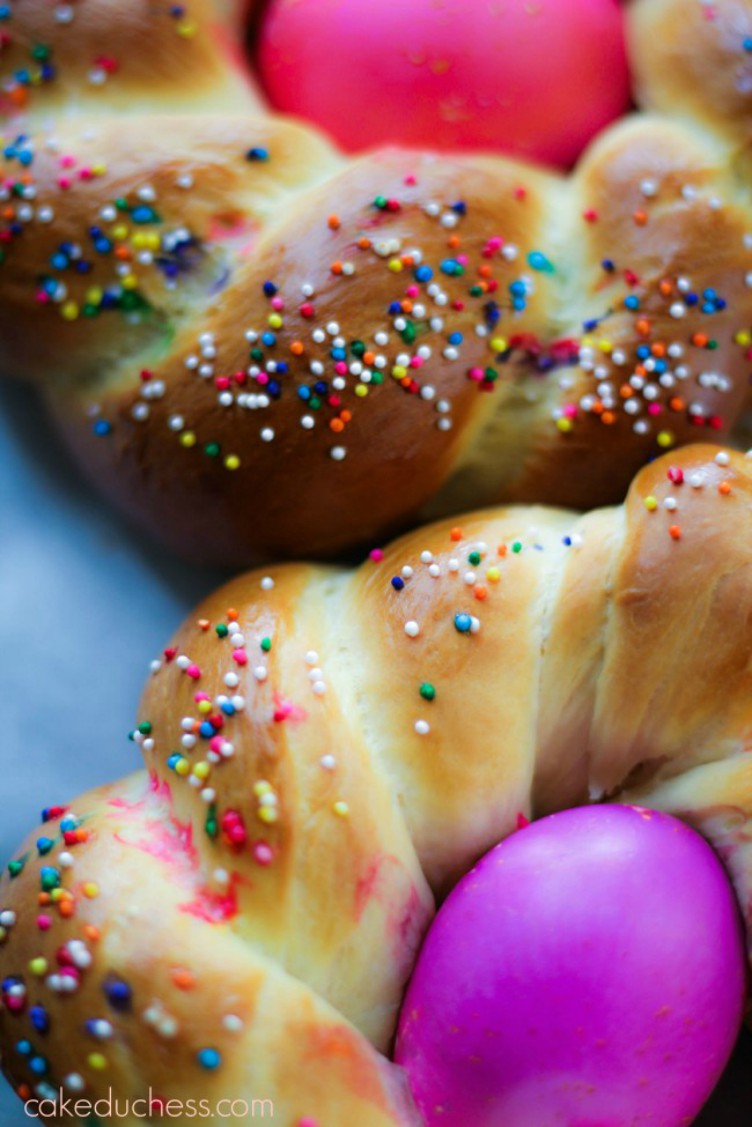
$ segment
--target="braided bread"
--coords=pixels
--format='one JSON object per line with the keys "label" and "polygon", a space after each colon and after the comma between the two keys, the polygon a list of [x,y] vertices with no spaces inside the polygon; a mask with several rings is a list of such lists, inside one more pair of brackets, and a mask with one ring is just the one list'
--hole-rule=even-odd
{"label": "braided bread", "polygon": [[491,846],[527,818],[590,801],[634,802],[677,815],[698,828],[723,858],[748,921],[752,895],[750,738],[752,647],[751,463],[738,453],[694,446],[641,470],[623,507],[584,515],[541,507],[490,511],[415,532],[352,572],[314,565],[284,565],[238,578],[206,601],[154,663],[134,733],[147,769],[45,813],[45,824],[19,851],[0,880],[3,1067],[22,1096],[42,1098],[55,1084],[93,1099],[110,1087],[123,1098],[271,1098],[276,1120],[288,1126],[412,1123],[398,1071],[379,1054],[390,1047],[398,1004],[435,901]]}
{"label": "braided bread", "polygon": [[[187,556],[234,565],[267,556],[329,556],[375,542],[409,522],[507,498],[583,507],[620,500],[634,471],[648,459],[707,430],[728,436],[746,405],[752,300],[751,211],[742,165],[748,136],[747,32],[752,31],[752,6],[747,1],[639,0],[628,9],[631,56],[641,113],[604,132],[570,179],[497,157],[381,150],[347,162],[314,130],[265,113],[239,58],[243,5],[189,4],[81,0],[73,6],[28,0],[12,4],[2,65],[6,100],[16,107],[3,153],[3,261],[0,265],[0,367],[39,384],[74,454],[91,478],[144,528]],[[52,63],[41,59],[22,82],[19,65],[40,40]]]}

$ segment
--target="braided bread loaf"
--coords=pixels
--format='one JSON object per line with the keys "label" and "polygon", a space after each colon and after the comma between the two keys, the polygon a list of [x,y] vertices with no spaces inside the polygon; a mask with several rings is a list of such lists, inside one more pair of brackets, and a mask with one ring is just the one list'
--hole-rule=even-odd
{"label": "braided bread loaf", "polygon": [[[233,565],[267,555],[332,555],[378,539],[411,521],[505,498],[583,507],[619,500],[635,470],[655,454],[711,431],[728,436],[746,403],[752,306],[752,213],[742,165],[749,131],[746,35],[752,31],[752,5],[746,0],[638,0],[628,10],[636,95],[646,111],[606,131],[570,179],[503,159],[383,150],[347,162],[313,130],[266,114],[240,62],[242,6],[81,0],[73,5],[27,0],[10,5],[2,62],[6,100],[24,112],[11,118],[3,155],[3,261],[0,265],[0,368],[39,383],[77,459],[95,481],[146,529],[186,555]],[[19,79],[28,52],[40,60]]]}
{"label": "braided bread loaf", "polygon": [[634,802],[684,817],[714,845],[731,875],[748,924],[752,897],[750,732],[752,727],[752,640],[751,463],[740,454],[695,446],[643,469],[622,507],[581,516],[542,507],[493,511],[420,530],[373,557],[355,572],[297,564],[245,575],[209,598],[154,664],[134,734],[147,769],[45,813],[46,824],[24,844],[0,880],[3,1066],[22,1096],[41,1098],[55,1086],[96,1099],[110,1087],[123,1098],[268,1098],[285,1126],[410,1124],[398,1071],[378,1053],[389,1048],[400,998],[434,903],[479,856],[526,818],[593,800]]}

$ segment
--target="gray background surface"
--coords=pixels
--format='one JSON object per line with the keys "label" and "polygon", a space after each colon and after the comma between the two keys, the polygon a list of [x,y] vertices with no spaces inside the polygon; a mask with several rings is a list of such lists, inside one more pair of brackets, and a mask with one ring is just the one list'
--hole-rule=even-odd
{"label": "gray background surface", "polygon": [[[125,774],[141,763],[135,746],[127,739],[150,660],[157,655],[187,612],[225,576],[219,571],[203,571],[184,565],[147,544],[103,504],[79,478],[57,440],[33,394],[26,387],[0,386],[0,800],[0,866],[11,857],[46,805],[65,802],[84,789]],[[748,1034],[737,1061],[696,1127],[749,1127],[752,1123],[752,1038]],[[7,1084],[0,1078],[0,1127],[21,1127],[31,1122]]]}

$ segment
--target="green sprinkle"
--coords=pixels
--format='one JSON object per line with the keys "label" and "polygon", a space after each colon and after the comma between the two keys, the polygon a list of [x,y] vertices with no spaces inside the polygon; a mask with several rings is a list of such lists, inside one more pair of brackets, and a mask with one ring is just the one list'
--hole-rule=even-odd
{"label": "green sprinkle", "polygon": [[219,638],[224,638],[229,634],[229,629],[226,624],[220,623],[215,627],[216,633]]}
{"label": "green sprinkle", "polygon": [[260,644],[262,650],[267,653],[271,650],[272,646],[272,641],[270,637],[263,637]]}
{"label": "green sprinkle", "polygon": [[26,862],[26,857],[16,860],[11,860],[8,864],[7,868],[11,879],[14,879],[21,874]]}
{"label": "green sprinkle", "polygon": [[152,723],[148,721],[144,721],[138,724],[138,731],[143,735],[149,735],[152,731]]}
{"label": "green sprinkle", "polygon": [[420,685],[419,691],[420,695],[424,700],[433,701],[436,695],[436,690],[433,684],[426,682]]}
{"label": "green sprinkle", "polygon": [[512,545],[512,550],[515,554],[519,554],[522,549],[522,543],[519,541],[514,541]]}
{"label": "green sprinkle", "polygon": [[212,838],[216,838],[218,831],[218,826],[216,814],[217,813],[215,804],[210,804],[205,823],[205,830],[208,836]]}
{"label": "green sprinkle", "polygon": [[482,558],[480,552],[476,551],[472,551],[468,557],[468,561],[471,565],[476,566],[480,564]]}
{"label": "green sprinkle", "polygon": [[205,454],[210,457],[215,458],[219,456],[220,452],[220,445],[216,442],[210,442],[205,445],[204,450]]}

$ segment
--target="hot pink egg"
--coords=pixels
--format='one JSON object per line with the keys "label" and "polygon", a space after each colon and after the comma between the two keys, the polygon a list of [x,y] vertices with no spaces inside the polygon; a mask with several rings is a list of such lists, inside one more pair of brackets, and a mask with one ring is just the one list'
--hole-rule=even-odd
{"label": "hot pink egg", "polygon": [[729,1056],[741,1022],[745,988],[745,958],[742,928],[733,890],[717,857],[699,834],[669,816],[633,807],[601,806],[571,810],[542,819],[507,839],[483,858],[448,897],[426,939],[402,1010],[396,1051],[428,1127],[679,1127],[691,1122],[714,1087]]}
{"label": "hot pink egg", "polygon": [[387,143],[442,149],[488,149],[564,166],[572,163],[590,139],[629,105],[630,92],[622,19],[617,0],[403,0],[399,3],[375,3],[371,0],[271,0],[259,30],[258,55],[261,77],[274,106],[317,122],[349,151]]}

